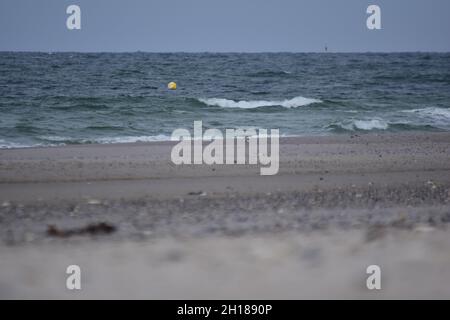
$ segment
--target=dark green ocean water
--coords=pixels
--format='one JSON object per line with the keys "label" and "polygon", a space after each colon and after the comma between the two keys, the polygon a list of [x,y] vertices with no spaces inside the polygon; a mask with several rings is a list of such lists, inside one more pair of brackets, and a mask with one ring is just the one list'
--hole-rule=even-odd
{"label": "dark green ocean water", "polygon": [[[255,54],[221,54],[83,53],[5,53],[0,53],[0,147],[15,147],[91,143],[102,143],[167,140],[175,128],[192,129],[193,121],[202,120],[205,128],[279,128],[282,135],[329,135],[349,132],[450,131],[450,54],[413,53],[391,54],[291,54],[287,53]],[[179,89],[171,92],[166,87],[169,81],[176,81]]]}

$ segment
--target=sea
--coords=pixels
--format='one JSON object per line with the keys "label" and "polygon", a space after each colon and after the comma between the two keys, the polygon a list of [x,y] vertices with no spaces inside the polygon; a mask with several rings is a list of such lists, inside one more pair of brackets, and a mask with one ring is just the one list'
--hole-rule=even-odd
{"label": "sea", "polygon": [[[170,140],[172,132],[179,128],[192,129],[194,121],[203,121],[204,129],[251,128],[279,129],[281,136],[337,135],[348,133],[366,134],[375,132],[450,131],[450,53],[144,53],[66,53],[0,52],[0,148],[15,148],[53,146],[77,144],[103,144]],[[173,81],[177,83],[177,90],[168,90],[167,84]]]}

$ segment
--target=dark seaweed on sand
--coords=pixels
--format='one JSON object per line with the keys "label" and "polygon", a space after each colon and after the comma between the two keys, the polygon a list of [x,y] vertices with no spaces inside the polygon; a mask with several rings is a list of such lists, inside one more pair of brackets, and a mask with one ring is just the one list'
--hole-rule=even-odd
{"label": "dark seaweed on sand", "polygon": [[92,224],[88,224],[86,227],[67,229],[60,229],[53,225],[49,225],[47,229],[47,235],[53,237],[65,238],[73,236],[82,235],[105,235],[110,234],[116,231],[116,227],[110,224],[102,222],[103,223]]}

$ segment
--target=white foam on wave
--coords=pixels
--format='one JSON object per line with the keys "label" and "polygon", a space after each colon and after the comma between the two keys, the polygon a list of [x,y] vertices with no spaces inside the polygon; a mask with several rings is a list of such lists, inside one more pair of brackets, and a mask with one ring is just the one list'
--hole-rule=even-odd
{"label": "white foam on wave", "polygon": [[2,139],[0,139],[0,149],[11,149],[24,148],[28,148],[44,146],[43,144],[26,144],[9,141],[6,141]]}
{"label": "white foam on wave", "polygon": [[37,138],[44,140],[56,142],[61,142],[70,141],[74,139],[75,138],[60,136],[40,136]]}
{"label": "white foam on wave", "polygon": [[91,140],[95,142],[96,143],[104,144],[119,143],[126,143],[145,142],[166,141],[170,141],[172,137],[165,135],[157,135],[155,136],[131,136],[111,137],[99,138]]}
{"label": "white foam on wave", "polygon": [[49,142],[29,144],[18,143],[11,141],[6,141],[0,138],[0,149],[32,148],[37,147],[49,147],[64,146],[68,144],[112,144],[144,142],[171,141],[171,137],[166,135],[158,135],[154,136],[128,136],[114,137],[92,138],[93,139],[83,138],[84,139],[70,137],[56,136],[41,136],[38,138]]}
{"label": "white foam on wave", "polygon": [[450,120],[450,109],[441,108],[435,107],[428,107],[426,108],[409,110],[405,110],[402,112],[418,114],[420,116],[431,118],[433,118],[437,120]]}
{"label": "white foam on wave", "polygon": [[126,136],[112,137],[90,138],[78,138],[62,136],[41,136],[38,138],[52,142],[71,143],[78,143],[82,144],[95,143],[105,144],[118,143],[126,143],[143,142],[166,141],[170,141],[170,136],[164,135],[158,135],[154,136]]}
{"label": "white foam on wave", "polygon": [[372,130],[387,130],[389,127],[389,123],[384,120],[379,118],[374,118],[376,119],[360,120],[350,120],[343,122],[342,122],[335,124],[342,128],[346,130],[352,131],[359,130],[369,131]]}
{"label": "white foam on wave", "polygon": [[304,106],[315,103],[321,103],[322,101],[317,99],[307,98],[299,96],[292,99],[280,101],[267,101],[263,100],[245,101],[244,100],[240,101],[229,100],[229,99],[218,98],[198,99],[201,102],[207,105],[212,106],[216,106],[224,108],[233,108],[250,109],[262,107],[281,106],[287,108],[294,108]]}
{"label": "white foam on wave", "polygon": [[389,125],[387,122],[381,119],[373,119],[369,120],[355,120],[353,123],[354,127],[361,130],[367,130],[367,131],[376,129],[379,130],[384,130],[388,129]]}

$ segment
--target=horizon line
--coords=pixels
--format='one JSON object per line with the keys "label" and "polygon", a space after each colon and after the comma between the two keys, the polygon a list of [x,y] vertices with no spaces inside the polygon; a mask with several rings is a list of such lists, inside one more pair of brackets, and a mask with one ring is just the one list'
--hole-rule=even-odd
{"label": "horizon line", "polygon": [[136,53],[161,54],[180,54],[178,53],[187,54],[282,54],[280,53],[289,54],[347,54],[351,53],[358,54],[384,54],[407,53],[450,53],[450,51],[428,51],[424,50],[406,51],[146,51],[142,50],[130,51],[125,50],[123,51],[78,51],[64,50],[56,51],[48,50],[50,51],[34,50],[0,50],[0,53],[53,53],[80,53],[85,54],[104,53],[113,54]]}

